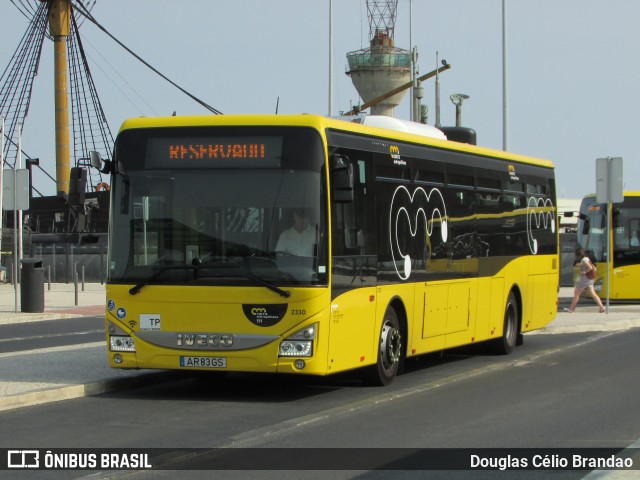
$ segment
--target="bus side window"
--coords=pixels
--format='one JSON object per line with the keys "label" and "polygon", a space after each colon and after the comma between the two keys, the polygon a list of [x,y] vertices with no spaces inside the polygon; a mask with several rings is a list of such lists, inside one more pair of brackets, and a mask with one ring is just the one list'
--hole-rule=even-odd
{"label": "bus side window", "polygon": [[632,219],[629,223],[629,247],[640,247],[640,219]]}
{"label": "bus side window", "polygon": [[336,154],[333,157],[332,180],[331,184],[332,188],[332,198],[334,202],[346,203],[353,202],[354,198],[354,177],[353,166],[347,156]]}
{"label": "bus side window", "polygon": [[450,221],[448,224],[449,256],[454,259],[467,259],[480,256],[479,249],[477,245],[478,241],[475,234],[476,230],[476,196],[474,190],[455,186],[449,186],[446,191],[447,211]]}
{"label": "bus side window", "polygon": [[[364,255],[368,253],[375,253],[375,217],[371,207],[372,201],[370,197],[373,191],[367,184],[372,180],[367,171],[367,164],[365,160],[360,159],[351,161],[350,166],[353,173],[353,201],[344,203],[334,199],[333,206],[333,226],[334,230],[333,241],[333,249],[334,255]],[[348,152],[351,157],[357,155],[361,157],[366,154],[362,152]]]}
{"label": "bus side window", "polygon": [[503,193],[501,200],[502,220],[502,224],[501,228],[503,239],[503,255],[521,255],[527,253],[526,224],[526,199],[524,195],[517,193]]}

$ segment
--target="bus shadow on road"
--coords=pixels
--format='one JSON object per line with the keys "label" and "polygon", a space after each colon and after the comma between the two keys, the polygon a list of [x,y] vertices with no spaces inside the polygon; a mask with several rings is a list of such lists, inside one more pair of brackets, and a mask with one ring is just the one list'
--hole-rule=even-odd
{"label": "bus shadow on road", "polygon": [[340,389],[341,385],[331,382],[329,377],[298,376],[271,374],[245,373],[230,372],[226,374],[219,372],[191,372],[171,372],[166,381],[109,393],[103,395],[111,397],[145,401],[152,399],[178,401],[260,402],[275,403],[296,401]]}
{"label": "bus shadow on road", "polygon": [[133,386],[102,395],[133,400],[145,400],[156,399],[176,401],[196,401],[284,403],[311,398],[328,393],[339,391],[359,392],[366,393],[370,391],[381,392],[385,390],[392,392],[414,381],[421,381],[423,375],[431,379],[447,373],[450,367],[460,366],[471,369],[478,366],[504,361],[510,361],[527,355],[557,340],[554,336],[548,338],[538,337],[527,337],[524,346],[517,347],[512,355],[494,355],[484,343],[434,352],[406,359],[401,373],[390,386],[379,388],[369,386],[363,379],[363,369],[358,369],[327,376],[247,373],[211,371],[199,371],[169,372],[165,379],[149,384]]}

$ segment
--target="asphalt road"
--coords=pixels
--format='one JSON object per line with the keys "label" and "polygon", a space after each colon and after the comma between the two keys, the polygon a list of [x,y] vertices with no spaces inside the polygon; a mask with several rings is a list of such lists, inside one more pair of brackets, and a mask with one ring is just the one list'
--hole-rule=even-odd
{"label": "asphalt road", "polygon": [[[627,447],[640,439],[640,416],[637,412],[640,384],[637,380],[640,373],[640,328],[626,331],[527,336],[525,344],[507,357],[486,355],[480,351],[453,351],[443,356],[431,355],[409,364],[406,371],[388,388],[363,387],[354,376],[344,375],[323,379],[231,374],[226,379],[184,376],[159,384],[0,413],[0,446],[7,448],[162,448],[154,463],[171,468],[195,469],[203,466],[214,469],[220,460],[218,451],[183,451],[190,448],[243,447],[247,462],[263,448],[313,448],[301,452],[327,452],[326,448],[535,448],[558,448]],[[420,478],[417,472],[385,472],[364,470],[331,472],[333,478]],[[265,471],[240,472],[236,471],[214,472],[215,478],[300,478],[293,472],[276,471],[273,465]],[[49,478],[108,478],[128,477],[133,473],[66,472],[47,472]],[[174,478],[177,471],[135,473],[135,478]],[[495,478],[499,472],[460,472],[454,478]],[[503,472],[514,478],[540,478],[542,472]],[[582,478],[588,471],[553,473],[555,478]],[[304,478],[327,478],[318,471],[310,471]],[[212,473],[200,471],[191,478],[211,478]]]}
{"label": "asphalt road", "polygon": [[103,316],[82,317],[34,322],[17,323],[0,325],[0,353],[14,352],[33,349],[54,347],[100,341],[105,341],[105,320]]}

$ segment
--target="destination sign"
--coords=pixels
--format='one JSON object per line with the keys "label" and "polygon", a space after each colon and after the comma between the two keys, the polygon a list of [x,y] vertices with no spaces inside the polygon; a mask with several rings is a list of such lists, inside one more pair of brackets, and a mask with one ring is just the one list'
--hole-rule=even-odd
{"label": "destination sign", "polygon": [[253,158],[265,158],[265,143],[244,143],[222,144],[191,144],[180,143],[168,145],[168,154],[170,159],[200,159]]}
{"label": "destination sign", "polygon": [[273,167],[278,166],[282,151],[282,144],[283,140],[281,136],[239,136],[235,137],[153,137],[148,139],[146,157],[146,167],[151,168],[189,168],[193,167],[218,168],[225,168],[237,166],[248,166]]}

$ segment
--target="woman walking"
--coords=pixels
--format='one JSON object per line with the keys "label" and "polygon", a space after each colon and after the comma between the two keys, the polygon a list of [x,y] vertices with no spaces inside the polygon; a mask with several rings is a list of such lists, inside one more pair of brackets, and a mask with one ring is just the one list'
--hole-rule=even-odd
{"label": "woman walking", "polygon": [[580,273],[580,277],[575,286],[574,291],[574,297],[569,308],[564,309],[566,312],[573,313],[574,309],[578,302],[582,292],[586,289],[599,307],[599,312],[602,314],[605,310],[601,300],[595,291],[594,287],[595,277],[589,279],[589,273],[591,272],[595,273],[595,267],[587,255],[584,249],[579,246],[576,250],[576,265],[579,265]]}

